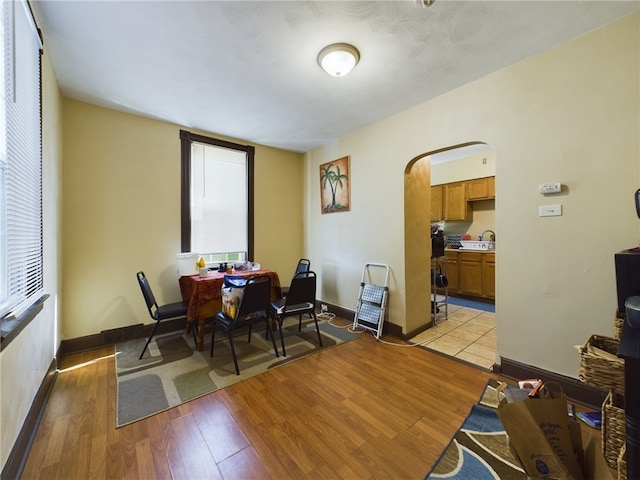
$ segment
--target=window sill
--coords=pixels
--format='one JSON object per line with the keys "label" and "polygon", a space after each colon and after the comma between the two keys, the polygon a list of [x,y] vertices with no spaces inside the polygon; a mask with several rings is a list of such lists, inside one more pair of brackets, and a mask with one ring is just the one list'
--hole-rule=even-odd
{"label": "window sill", "polygon": [[2,319],[0,323],[0,351],[4,350],[18,335],[37,315],[43,308],[44,301],[49,298],[49,294],[44,294],[39,299],[17,318],[10,320]]}

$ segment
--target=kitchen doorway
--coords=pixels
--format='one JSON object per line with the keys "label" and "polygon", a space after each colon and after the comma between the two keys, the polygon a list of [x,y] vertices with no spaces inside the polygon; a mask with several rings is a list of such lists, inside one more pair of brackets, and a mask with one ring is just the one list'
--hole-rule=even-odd
{"label": "kitchen doorway", "polygon": [[[469,209],[469,217],[448,218],[453,216],[440,199],[432,197],[432,186],[449,185],[465,188],[470,180],[485,178],[495,179],[495,153],[487,143],[471,142],[425,153],[415,158],[407,165],[405,172],[405,250],[407,297],[407,333],[419,343],[425,345],[431,343],[429,348],[451,357],[475,364],[486,369],[495,362],[495,314],[491,308],[483,309],[481,305],[469,305],[449,303],[447,309],[441,309],[434,326],[428,304],[425,309],[425,298],[431,303],[431,280],[430,272],[431,242],[427,240],[434,224],[438,224],[446,238],[448,234],[454,238],[469,235],[475,240],[488,229],[496,240],[495,225],[495,194],[490,198],[473,199],[473,204],[469,204],[465,192],[462,196],[464,210]],[[460,282],[457,265],[453,265],[457,272],[451,272],[451,281]],[[467,271],[463,271],[463,286],[468,290],[469,275]],[[474,298],[481,301],[495,302],[495,293],[492,298]],[[454,251],[456,245],[447,245]],[[456,296],[455,285],[451,295]],[[442,310],[448,313],[443,318]],[[462,298],[469,296],[460,294]]]}

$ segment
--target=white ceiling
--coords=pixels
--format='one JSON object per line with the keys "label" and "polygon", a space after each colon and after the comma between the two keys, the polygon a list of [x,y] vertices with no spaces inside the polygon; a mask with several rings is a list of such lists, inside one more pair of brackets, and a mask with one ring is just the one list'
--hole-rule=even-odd
{"label": "white ceiling", "polygon": [[[481,1],[438,0],[428,8],[418,6],[415,0],[377,1],[94,1],[31,0],[32,6],[44,35],[44,44],[62,91],[66,97],[269,146],[303,152],[332,141],[480,77],[579,36],[639,9],[640,1]],[[322,71],[316,61],[317,54],[326,44],[348,42],[360,49],[361,63],[345,78],[333,78]]]}

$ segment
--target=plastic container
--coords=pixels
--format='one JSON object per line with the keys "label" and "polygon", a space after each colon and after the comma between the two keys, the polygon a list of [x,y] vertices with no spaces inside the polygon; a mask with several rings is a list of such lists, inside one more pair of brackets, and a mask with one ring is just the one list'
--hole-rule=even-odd
{"label": "plastic container", "polygon": [[184,253],[177,253],[176,258],[179,276],[193,275],[199,272],[199,269],[197,264],[199,256],[197,253],[191,252]]}

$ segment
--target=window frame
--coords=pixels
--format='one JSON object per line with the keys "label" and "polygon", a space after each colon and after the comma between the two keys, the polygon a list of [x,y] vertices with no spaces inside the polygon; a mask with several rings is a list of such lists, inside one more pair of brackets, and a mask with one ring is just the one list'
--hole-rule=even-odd
{"label": "window frame", "polygon": [[191,200],[190,190],[191,180],[191,144],[195,142],[244,152],[247,157],[247,251],[247,260],[253,261],[254,245],[254,167],[255,147],[236,143],[194,133],[184,130],[180,130],[181,150],[181,252],[191,252],[191,214],[190,210]]}
{"label": "window frame", "polygon": [[[38,43],[37,60],[38,79],[31,79],[37,82],[37,92],[32,92],[38,101],[38,118],[32,122],[38,129],[38,141],[37,158],[33,158],[27,168],[32,168],[37,164],[38,169],[39,201],[38,213],[40,218],[39,225],[39,241],[38,259],[30,264],[39,270],[36,274],[24,273],[27,292],[32,291],[22,302],[15,305],[12,311],[3,311],[0,317],[1,324],[0,333],[0,351],[5,349],[38,314],[43,308],[43,303],[50,296],[44,292],[44,254],[43,245],[44,237],[43,214],[43,174],[42,99],[42,66],[43,44],[42,33],[38,27],[30,5],[27,0],[11,4],[14,9],[23,8],[29,24]],[[9,136],[11,125],[5,122],[6,127],[2,134]],[[7,72],[3,78],[3,90],[7,87]],[[16,247],[8,245],[3,247],[3,255],[7,255],[7,249]],[[0,201],[2,208],[6,210],[7,204],[3,197]],[[17,74],[13,71],[9,74],[14,76]],[[7,273],[8,279],[11,273],[8,269]],[[6,108],[1,114],[6,115]],[[15,55],[15,48],[11,49]],[[18,163],[22,169],[23,164]],[[15,64],[12,59],[10,63]],[[5,44],[3,39],[3,49]],[[7,157],[7,162],[11,161]]]}

